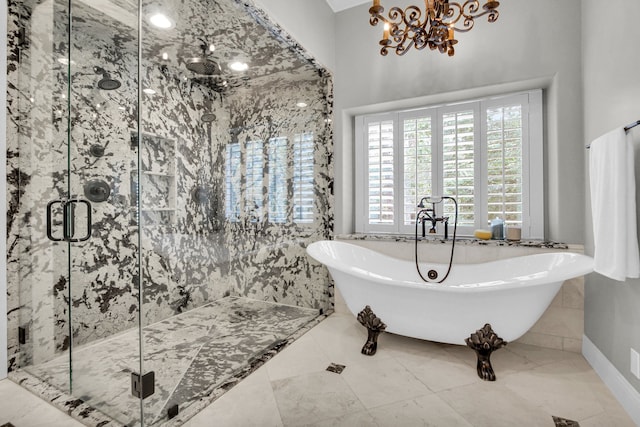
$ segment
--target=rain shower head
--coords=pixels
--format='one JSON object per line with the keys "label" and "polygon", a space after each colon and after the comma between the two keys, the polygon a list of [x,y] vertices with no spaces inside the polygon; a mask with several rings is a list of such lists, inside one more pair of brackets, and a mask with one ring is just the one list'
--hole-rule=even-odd
{"label": "rain shower head", "polygon": [[117,89],[121,86],[121,82],[118,80],[111,78],[110,74],[106,73],[104,73],[102,79],[98,81],[97,85],[100,89],[107,90],[113,90]]}
{"label": "rain shower head", "polygon": [[186,68],[191,71],[197,74],[209,76],[222,74],[222,70],[219,64],[212,59],[208,58],[208,53],[212,53],[214,49],[213,45],[208,45],[203,39],[199,39],[202,43],[201,45],[202,55],[198,57],[187,58],[185,61]]}
{"label": "rain shower head", "polygon": [[216,118],[215,114],[214,114],[210,112],[205,112],[201,117],[201,121],[205,123],[209,123],[213,122]]}
{"label": "rain shower head", "polygon": [[204,75],[221,75],[222,71],[220,65],[215,61],[206,57],[193,57],[185,60],[186,68],[191,71],[197,74]]}
{"label": "rain shower head", "polygon": [[113,90],[118,89],[121,85],[120,81],[111,77],[110,73],[98,66],[94,66],[94,72],[97,74],[102,74],[102,78],[97,83],[98,88],[105,90]]}

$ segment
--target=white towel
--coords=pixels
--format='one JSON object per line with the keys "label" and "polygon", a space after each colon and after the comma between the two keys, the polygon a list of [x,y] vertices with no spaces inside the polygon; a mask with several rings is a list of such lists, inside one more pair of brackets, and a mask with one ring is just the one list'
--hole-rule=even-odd
{"label": "white towel", "polygon": [[634,154],[631,138],[627,138],[626,132],[621,128],[603,135],[592,142],[590,148],[590,186],[594,236],[594,271],[618,281],[624,281],[626,277],[635,278],[640,277],[640,259],[637,235]]}

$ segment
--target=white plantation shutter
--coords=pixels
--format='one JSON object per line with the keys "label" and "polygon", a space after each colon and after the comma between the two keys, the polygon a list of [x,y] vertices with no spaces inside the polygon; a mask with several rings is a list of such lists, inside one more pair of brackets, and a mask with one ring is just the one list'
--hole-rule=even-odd
{"label": "white plantation shutter", "polygon": [[[458,201],[458,235],[472,235],[475,229],[487,228],[489,220],[500,217],[510,226],[522,227],[522,237],[543,238],[544,228],[542,90],[535,90],[520,94],[498,97],[446,106],[360,117],[356,118],[356,232],[380,232],[413,233],[418,203],[423,196],[452,196]],[[448,216],[453,227],[455,204],[446,201],[436,205],[436,216]],[[442,224],[437,229],[442,234]]]}
{"label": "white plantation shutter", "polygon": [[283,137],[278,137],[269,139],[268,153],[269,177],[268,200],[268,220],[272,223],[286,223],[287,219],[287,138]]}
{"label": "white plantation shutter", "polygon": [[[440,175],[442,184],[437,195],[453,197],[458,201],[458,223],[459,231],[463,234],[471,234],[477,226],[476,206],[480,197],[480,184],[477,180],[478,174],[475,169],[479,164],[480,139],[479,122],[479,110],[476,105],[463,105],[440,110],[441,140],[442,151]],[[444,216],[450,216],[452,225],[455,218],[455,204],[445,200],[440,206],[436,206],[438,217],[444,212]]]}
{"label": "white plantation shutter", "polygon": [[226,146],[225,161],[225,216],[229,221],[234,222],[238,221],[240,217],[240,194],[241,174],[240,176],[241,156],[240,147],[239,143],[231,143]]}
{"label": "white plantation shutter", "polygon": [[538,90],[516,95],[482,101],[483,127],[483,134],[486,140],[485,149],[486,166],[482,177],[485,202],[481,210],[482,219],[486,222],[497,217],[503,218],[508,226],[522,227],[522,236],[532,238],[544,238],[543,154],[542,141],[542,92]]}
{"label": "white plantation shutter", "polygon": [[246,145],[246,190],[245,209],[251,221],[258,221],[262,218],[263,198],[262,192],[263,188],[263,145],[262,141],[249,141]]}
{"label": "white plantation shutter", "polygon": [[296,134],[294,138],[294,144],[293,148],[294,154],[293,189],[293,221],[296,223],[312,223],[314,219],[314,158],[313,154],[314,144],[313,133],[307,132],[302,134]]}
{"label": "white plantation shutter", "polygon": [[496,217],[503,218],[508,226],[522,226],[523,212],[522,139],[522,105],[490,107],[486,109],[487,165],[487,215],[484,219],[488,221]]}
{"label": "white plantation shutter", "polygon": [[402,125],[403,150],[402,155],[403,174],[402,179],[403,188],[402,197],[403,221],[402,225],[409,233],[414,225],[420,199],[426,195],[432,194],[432,183],[434,167],[433,160],[435,158],[433,144],[434,139],[435,117],[430,114],[423,114],[416,117],[401,117]]}
{"label": "white plantation shutter", "polygon": [[367,184],[366,195],[367,203],[366,216],[367,226],[385,226],[393,229],[395,221],[395,170],[394,164],[396,159],[394,153],[395,128],[393,120],[370,121],[366,126],[366,141],[365,145],[366,153],[365,171]]}

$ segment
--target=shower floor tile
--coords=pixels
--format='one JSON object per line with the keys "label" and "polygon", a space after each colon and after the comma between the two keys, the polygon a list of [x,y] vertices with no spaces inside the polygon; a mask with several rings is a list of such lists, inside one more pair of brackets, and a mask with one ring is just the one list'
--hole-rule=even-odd
{"label": "shower floor tile", "polygon": [[[177,403],[181,413],[193,403],[214,394],[216,389],[236,382],[238,376],[248,372],[247,367],[266,352],[284,344],[286,339],[319,316],[318,310],[283,305],[243,298],[228,297],[148,326],[142,329],[143,372],[155,371],[155,393],[144,400],[145,425],[156,425],[167,420],[167,410]],[[131,395],[131,372],[139,372],[141,362],[138,356],[140,331],[132,330],[106,340],[73,350],[72,356],[73,382],[72,394],[123,424],[132,425],[139,416],[140,401]],[[68,355],[28,369],[31,374],[65,391],[68,382]]]}

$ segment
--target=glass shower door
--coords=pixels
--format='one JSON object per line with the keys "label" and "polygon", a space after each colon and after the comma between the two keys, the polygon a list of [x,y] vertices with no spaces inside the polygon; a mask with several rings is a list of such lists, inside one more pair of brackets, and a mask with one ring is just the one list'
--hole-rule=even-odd
{"label": "glass shower door", "polygon": [[137,195],[138,157],[137,135],[138,123],[138,1],[118,2],[87,0],[70,0],[68,55],[70,71],[69,110],[69,199],[64,206],[69,225],[66,230],[69,237],[69,312],[72,341],[71,358],[71,387],[73,395],[127,426],[141,425],[141,404],[133,385],[139,383],[134,376],[141,371],[140,347],[138,199]]}
{"label": "glass shower door", "polygon": [[17,279],[19,299],[15,338],[9,351],[16,355],[14,364],[51,386],[87,403],[101,412],[124,424],[132,426],[141,424],[141,402],[132,384],[141,368],[139,329],[139,250],[137,179],[138,25],[138,2],[102,0],[28,0],[10,2],[11,60],[18,65],[8,71],[11,126],[15,131],[9,143],[11,173],[14,177],[10,215],[16,262],[10,263],[9,277]]}
{"label": "glass shower door", "polygon": [[67,293],[69,278],[69,243],[63,239],[63,211],[61,201],[67,198],[69,182],[67,125],[68,107],[68,69],[66,65],[67,51],[56,40],[65,39],[65,20],[69,13],[68,5],[58,2],[25,1],[11,3],[10,33],[16,34],[12,51],[18,64],[15,70],[9,69],[8,95],[11,100],[9,112],[10,123],[15,129],[15,140],[8,140],[8,150],[13,156],[8,163],[16,190],[9,214],[13,235],[17,236],[12,249],[17,253],[16,262],[9,263],[8,278],[17,278],[19,302],[17,345],[19,351],[16,365],[45,382],[67,392],[71,388],[69,363],[71,342],[69,331]]}

